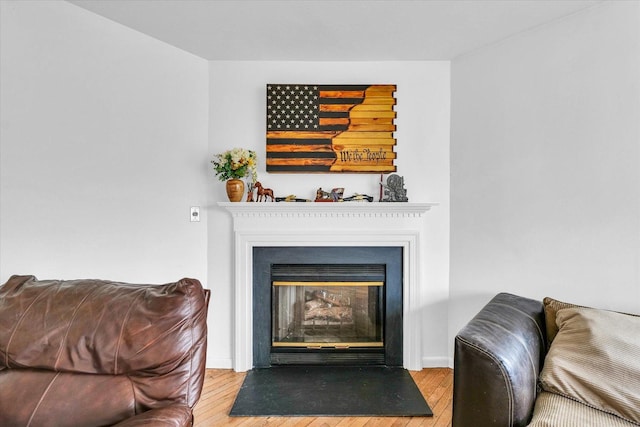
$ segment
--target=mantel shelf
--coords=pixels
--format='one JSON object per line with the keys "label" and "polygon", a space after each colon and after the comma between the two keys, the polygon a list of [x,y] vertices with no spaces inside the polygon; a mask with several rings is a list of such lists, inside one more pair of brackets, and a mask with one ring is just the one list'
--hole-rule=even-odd
{"label": "mantel shelf", "polygon": [[421,216],[439,203],[384,202],[268,202],[264,203],[252,202],[218,202],[219,206],[227,210],[234,216],[250,217],[255,216],[283,216],[287,217],[298,216],[354,216],[358,217],[367,216]]}

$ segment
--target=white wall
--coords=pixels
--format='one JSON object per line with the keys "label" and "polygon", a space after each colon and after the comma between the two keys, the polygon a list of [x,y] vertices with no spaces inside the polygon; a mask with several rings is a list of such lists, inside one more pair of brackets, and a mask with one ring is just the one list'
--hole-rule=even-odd
{"label": "white wall", "polygon": [[539,299],[545,296],[598,307],[640,312],[640,2],[606,2],[585,11],[456,59],[452,62],[451,219],[451,259],[450,342],[461,327],[497,292],[505,291]]}
{"label": "white wall", "polygon": [[[397,84],[397,158],[398,173],[404,176],[410,202],[437,202],[441,204],[426,215],[425,225],[428,231],[426,275],[423,279],[425,332],[423,362],[425,366],[446,366],[448,346],[447,328],[442,320],[447,318],[448,278],[449,198],[449,62],[386,62],[380,63],[358,62],[222,62],[210,62],[210,156],[236,146],[256,150],[259,160],[259,180],[281,197],[292,194],[305,198],[313,198],[317,188],[345,187],[345,194],[350,195],[357,192],[378,196],[379,174],[266,174],[264,162],[265,157],[266,83],[364,84]],[[209,323],[215,326],[209,337],[217,343],[209,348],[209,366],[231,367],[233,321],[232,226],[230,215],[216,206],[216,202],[226,200],[224,186],[210,171],[209,224],[209,282],[213,292]]]}
{"label": "white wall", "polygon": [[185,276],[199,278],[206,286],[207,270],[206,222],[189,223],[190,205],[205,206],[207,187],[208,62],[63,1],[1,2],[1,31],[0,237],[0,279],[3,283],[13,274],[33,274],[40,278],[99,278],[137,282],[169,282]]}

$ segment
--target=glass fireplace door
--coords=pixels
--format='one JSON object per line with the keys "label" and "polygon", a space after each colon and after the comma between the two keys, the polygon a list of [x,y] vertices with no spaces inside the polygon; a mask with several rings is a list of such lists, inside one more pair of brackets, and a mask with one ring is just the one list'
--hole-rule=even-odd
{"label": "glass fireplace door", "polygon": [[314,349],[331,348],[340,349],[368,347],[383,347],[383,305],[384,281],[272,281],[272,346]]}

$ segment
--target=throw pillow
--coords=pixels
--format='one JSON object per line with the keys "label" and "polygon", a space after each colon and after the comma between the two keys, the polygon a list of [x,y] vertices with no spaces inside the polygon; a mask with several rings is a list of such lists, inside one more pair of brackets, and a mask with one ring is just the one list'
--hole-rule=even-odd
{"label": "throw pillow", "polygon": [[[556,320],[556,313],[560,310],[566,308],[580,307],[583,308],[592,308],[575,304],[559,301],[549,297],[544,297],[543,302],[545,317],[545,322],[547,337],[547,345],[550,346],[558,331],[558,326]],[[634,314],[628,314],[634,316],[639,316]],[[622,313],[627,314],[629,313]]]}
{"label": "throw pillow", "polygon": [[546,391],[556,393],[635,423],[640,423],[640,317],[602,310],[581,307],[559,309],[556,314],[556,319],[559,329],[548,352],[540,378],[541,387]]}
{"label": "throw pillow", "polygon": [[545,297],[543,300],[543,303],[545,315],[545,323],[547,335],[547,342],[549,346],[555,337],[558,331],[558,327],[556,321],[556,314],[558,310],[565,308],[578,307],[583,307],[578,305],[559,301],[549,297]]}

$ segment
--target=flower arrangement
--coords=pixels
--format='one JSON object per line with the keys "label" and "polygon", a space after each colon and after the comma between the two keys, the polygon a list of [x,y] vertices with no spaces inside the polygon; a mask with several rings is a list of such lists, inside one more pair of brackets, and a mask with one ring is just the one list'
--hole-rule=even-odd
{"label": "flower arrangement", "polygon": [[239,148],[235,148],[216,155],[214,160],[210,161],[213,165],[216,174],[220,181],[226,181],[230,179],[240,179],[249,176],[251,177],[251,183],[255,183],[257,179],[257,157],[255,151]]}

